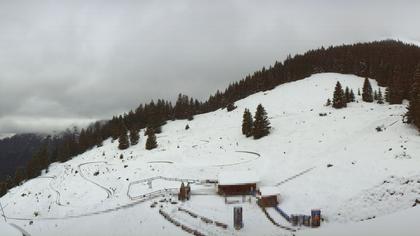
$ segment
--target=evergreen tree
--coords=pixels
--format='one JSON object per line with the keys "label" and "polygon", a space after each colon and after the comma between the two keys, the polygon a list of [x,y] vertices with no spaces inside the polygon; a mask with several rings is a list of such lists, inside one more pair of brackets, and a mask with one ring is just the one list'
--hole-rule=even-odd
{"label": "evergreen tree", "polygon": [[401,104],[403,99],[404,99],[404,91],[406,90],[404,87],[404,83],[402,83],[403,78],[403,74],[400,66],[395,66],[393,72],[391,81],[389,85],[389,92],[388,90],[389,96],[389,103],[392,104]]}
{"label": "evergreen tree", "polygon": [[374,93],[373,98],[374,96],[374,100],[378,100],[378,93],[375,89]]}
{"label": "evergreen tree", "polygon": [[389,87],[386,87],[385,91],[385,95],[384,98],[385,96],[385,101],[389,103],[390,101],[390,94]]}
{"label": "evergreen tree", "polygon": [[157,147],[157,143],[155,134],[153,129],[151,128],[149,131],[148,137],[147,138],[145,147],[147,150],[151,150]]}
{"label": "evergreen tree", "polygon": [[149,126],[148,126],[145,131],[144,134],[146,136],[148,136],[151,132],[155,133],[154,128],[153,128]]}
{"label": "evergreen tree", "polygon": [[42,170],[45,168],[47,168],[49,164],[48,157],[47,145],[45,143],[33,156],[29,161],[27,164],[26,168],[26,172],[27,176],[29,179],[34,178],[40,175]]}
{"label": "evergreen tree", "polygon": [[129,140],[126,129],[125,132],[122,132],[119,137],[118,140],[119,144],[118,147],[120,150],[124,150],[128,148],[129,146]]}
{"label": "evergreen tree", "polygon": [[254,139],[258,139],[268,135],[271,127],[270,126],[270,122],[269,122],[267,114],[264,108],[260,103],[257,107],[256,112],[254,118],[254,122],[252,132]]}
{"label": "evergreen tree", "polygon": [[335,88],[333,96],[333,100],[332,105],[333,107],[338,109],[341,108],[346,107],[346,101],[345,94],[340,83],[341,82],[337,82]]}
{"label": "evergreen tree", "polygon": [[379,88],[377,96],[377,103],[379,104],[383,104],[384,103],[383,98],[382,92],[380,88]]}
{"label": "evergreen tree", "polygon": [[351,102],[350,91],[348,87],[346,85],[345,92],[345,97],[346,103],[347,103]]}
{"label": "evergreen tree", "polygon": [[138,144],[139,140],[139,129],[137,127],[133,126],[130,130],[130,141],[131,145],[135,145]]}
{"label": "evergreen tree", "polygon": [[7,192],[8,191],[7,186],[7,184],[3,181],[1,181],[0,184],[0,197],[4,196]]}
{"label": "evergreen tree", "polygon": [[362,96],[362,100],[366,102],[373,102],[373,99],[372,88],[368,78],[365,78],[364,84],[362,89],[363,91]]}
{"label": "evergreen tree", "polygon": [[243,134],[247,137],[253,136],[252,135],[253,123],[253,119],[251,114],[249,110],[250,109],[245,109],[243,116],[242,127],[242,134]]}
{"label": "evergreen tree", "polygon": [[407,123],[413,123],[419,127],[420,129],[420,63],[419,63],[416,68],[415,73],[414,71],[413,82],[409,95],[409,104],[407,108],[407,113],[405,114],[405,118]]}
{"label": "evergreen tree", "polygon": [[355,102],[355,95],[352,89],[350,91],[350,102]]}
{"label": "evergreen tree", "polygon": [[360,88],[358,88],[358,96],[361,96]]}
{"label": "evergreen tree", "polygon": [[26,178],[25,169],[20,167],[16,169],[15,177],[14,180],[14,184],[15,186],[19,185],[22,181],[26,180]]}

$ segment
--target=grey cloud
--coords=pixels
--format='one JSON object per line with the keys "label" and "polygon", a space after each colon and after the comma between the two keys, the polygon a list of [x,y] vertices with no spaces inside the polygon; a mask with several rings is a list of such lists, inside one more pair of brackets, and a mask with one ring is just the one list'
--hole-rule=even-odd
{"label": "grey cloud", "polygon": [[159,98],[174,100],[179,91],[203,99],[216,90],[225,88],[230,82],[236,81],[260,68],[282,60],[289,54],[301,53],[307,50],[324,46],[382,39],[389,37],[420,41],[420,32],[416,30],[419,19],[420,2],[416,1],[335,1],[331,0],[315,1],[198,1],[194,0],[166,1],[82,1],[23,0],[19,1],[0,1],[0,133],[34,131],[49,131],[73,124],[82,124],[97,119],[103,119],[136,107],[140,103]]}

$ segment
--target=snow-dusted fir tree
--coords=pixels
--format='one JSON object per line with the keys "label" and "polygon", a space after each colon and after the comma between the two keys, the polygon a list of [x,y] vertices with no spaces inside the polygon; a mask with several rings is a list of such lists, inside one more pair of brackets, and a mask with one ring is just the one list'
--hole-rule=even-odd
{"label": "snow-dusted fir tree", "polygon": [[332,106],[335,108],[339,109],[340,108],[346,107],[346,99],[345,94],[340,83],[341,82],[337,82],[335,88],[333,96]]}
{"label": "snow-dusted fir tree", "polygon": [[260,103],[257,107],[257,109],[254,118],[254,123],[252,131],[252,133],[254,137],[254,139],[258,139],[268,135],[270,131],[270,123],[268,119],[267,113],[264,108]]}
{"label": "snow-dusted fir tree", "polygon": [[350,102],[355,102],[355,95],[352,89],[350,91]]}
{"label": "snow-dusted fir tree", "polygon": [[131,145],[135,145],[138,144],[139,140],[139,132],[138,128],[134,127],[130,129],[130,141]]}
{"label": "snow-dusted fir tree", "polygon": [[124,130],[120,135],[118,139],[119,144],[118,147],[121,150],[127,149],[129,146],[129,139],[127,134],[127,130],[125,128]]}
{"label": "snow-dusted fir tree", "polygon": [[373,97],[372,88],[368,78],[365,78],[364,84],[362,90],[362,100],[366,102],[373,102]]}
{"label": "snow-dusted fir tree", "polygon": [[150,128],[149,131],[148,136],[146,142],[145,148],[148,150],[149,150],[153,149],[157,147],[157,143],[155,134],[153,128]]}
{"label": "snow-dusted fir tree", "polygon": [[253,136],[252,135],[253,123],[253,119],[251,114],[249,110],[249,109],[246,108],[243,115],[242,126],[242,134],[243,134],[247,137]]}
{"label": "snow-dusted fir tree", "polygon": [[346,85],[345,91],[345,95],[346,103],[349,103],[350,101],[350,90]]}

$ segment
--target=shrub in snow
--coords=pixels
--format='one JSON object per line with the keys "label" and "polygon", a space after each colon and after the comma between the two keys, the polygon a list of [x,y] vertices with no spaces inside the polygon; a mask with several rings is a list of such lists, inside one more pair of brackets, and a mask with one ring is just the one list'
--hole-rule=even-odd
{"label": "shrub in snow", "polygon": [[331,100],[328,98],[326,103],[325,106],[330,106],[331,104]]}

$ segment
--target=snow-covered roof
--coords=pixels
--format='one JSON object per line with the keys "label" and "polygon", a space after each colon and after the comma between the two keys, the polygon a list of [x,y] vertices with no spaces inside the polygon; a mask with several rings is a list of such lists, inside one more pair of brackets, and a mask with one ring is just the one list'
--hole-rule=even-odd
{"label": "snow-covered roof", "polygon": [[269,196],[280,195],[280,191],[279,188],[278,188],[274,186],[261,186],[259,189],[259,190],[261,194],[261,196]]}
{"label": "snow-covered roof", "polygon": [[220,172],[218,176],[218,181],[219,185],[238,185],[243,184],[256,183],[260,180],[256,172],[252,171],[223,171],[225,172]]}

